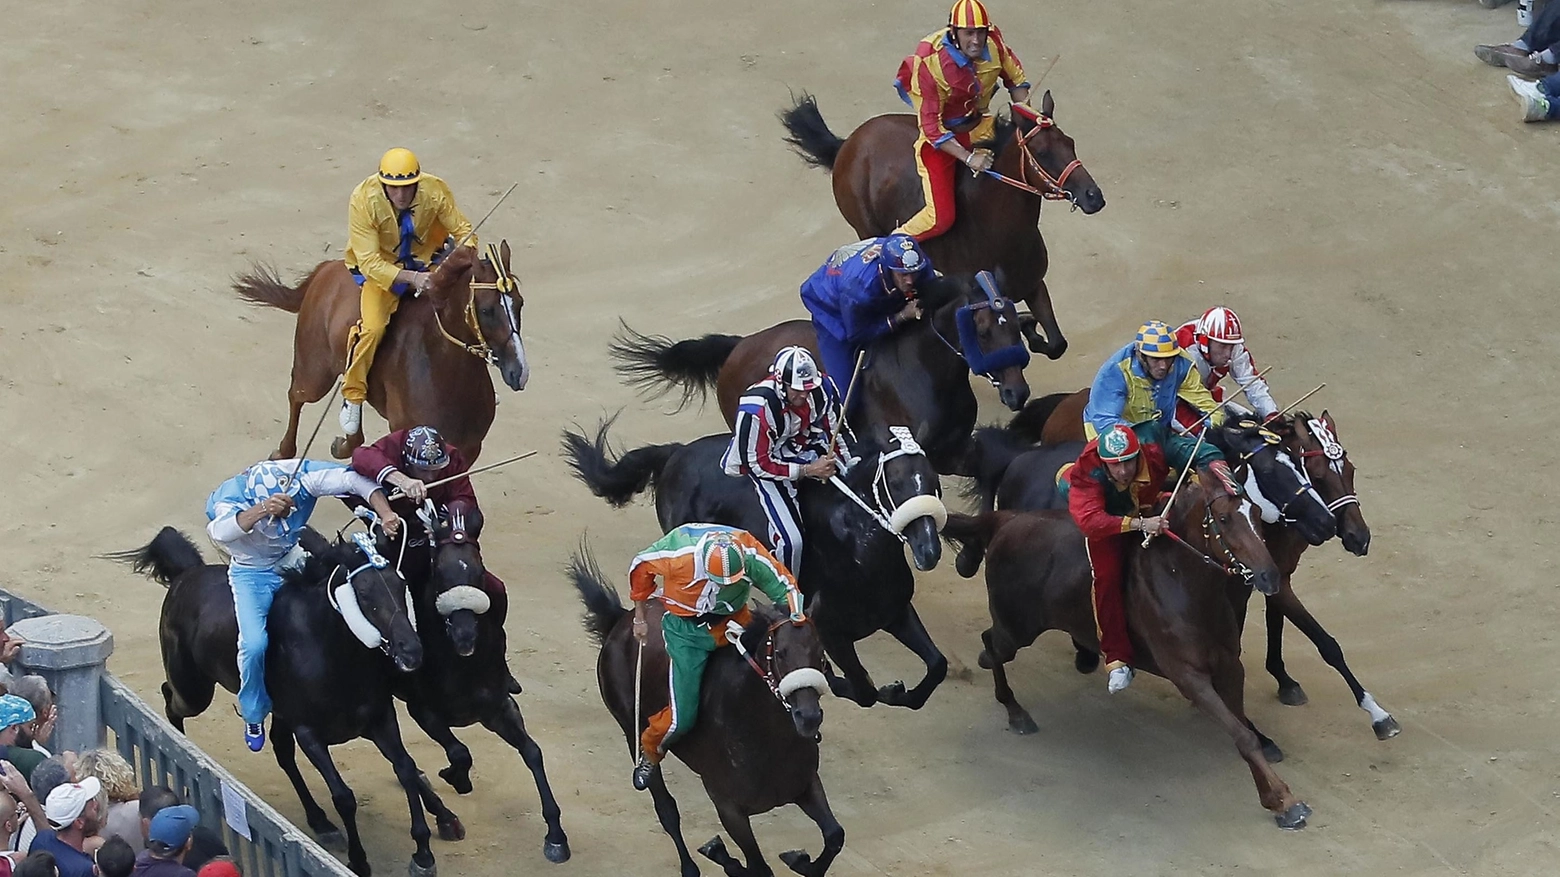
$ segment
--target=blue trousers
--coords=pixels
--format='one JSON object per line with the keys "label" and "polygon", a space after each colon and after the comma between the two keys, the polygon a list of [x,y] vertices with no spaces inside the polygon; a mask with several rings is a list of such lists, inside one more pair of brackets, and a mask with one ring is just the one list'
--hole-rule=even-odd
{"label": "blue trousers", "polygon": [[814,319],[813,324],[824,373],[833,380],[842,400],[847,393],[854,369],[857,351],[853,346],[828,334],[826,330]]}
{"label": "blue trousers", "polygon": [[239,635],[238,660],[240,674],[239,709],[245,723],[261,723],[271,711],[271,701],[266,690],[264,675],[266,650],[268,645],[267,618],[275,593],[282,586],[281,576],[276,569],[229,565],[229,580],[234,596]]}

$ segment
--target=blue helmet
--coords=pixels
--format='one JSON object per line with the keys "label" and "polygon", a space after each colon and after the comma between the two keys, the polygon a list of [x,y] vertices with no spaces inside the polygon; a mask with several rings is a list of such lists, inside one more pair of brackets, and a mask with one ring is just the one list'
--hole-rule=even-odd
{"label": "blue helmet", "polygon": [[896,233],[885,238],[882,245],[881,258],[884,267],[895,272],[924,274],[930,270],[930,261],[915,239],[909,235]]}

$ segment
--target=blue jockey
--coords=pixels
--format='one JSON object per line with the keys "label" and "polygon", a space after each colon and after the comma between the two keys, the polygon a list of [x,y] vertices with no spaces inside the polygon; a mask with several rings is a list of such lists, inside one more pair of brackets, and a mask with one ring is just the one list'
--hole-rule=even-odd
{"label": "blue jockey", "polygon": [[872,238],[838,248],[801,286],[801,298],[812,318],[824,372],[833,378],[842,397],[847,393],[855,368],[857,354],[873,341],[922,316],[916,296],[916,285],[932,276],[932,265],[918,243],[909,235],[895,234],[880,238]]}
{"label": "blue jockey", "polygon": [[252,751],[260,751],[264,743],[263,721],[270,711],[271,702],[264,685],[264,665],[267,642],[266,619],[275,593],[282,584],[281,570],[301,566],[303,555],[299,539],[320,497],[356,495],[370,504],[391,536],[401,523],[376,483],[342,464],[292,459],[260,462],[222,483],[207,499],[208,534],[229,556],[228,576],[234,596],[239,635],[238,660],[240,674],[239,709],[245,724],[245,742]]}

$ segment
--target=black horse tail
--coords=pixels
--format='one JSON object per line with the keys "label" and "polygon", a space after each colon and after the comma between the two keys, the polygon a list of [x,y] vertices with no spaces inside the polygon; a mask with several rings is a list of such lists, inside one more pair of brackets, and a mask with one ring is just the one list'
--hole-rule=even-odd
{"label": "black horse tail", "polygon": [[1017,513],[1010,511],[998,511],[972,515],[949,513],[941,535],[946,542],[959,549],[955,564],[956,571],[963,577],[971,579],[978,571],[989,543],[999,529]]}
{"label": "black horse tail", "polygon": [[1033,445],[1013,432],[1011,427],[981,427],[974,431],[972,443],[975,449],[975,474],[961,489],[961,494],[967,499],[978,500],[980,510],[989,511],[994,508],[996,495],[1003,478],[1012,461],[1020,455],[1033,449]]}
{"label": "black horse tail", "polygon": [[579,548],[571,557],[566,570],[567,575],[577,591],[585,607],[582,623],[594,642],[600,645],[628,610],[623,607],[618,594],[602,572],[586,541],[582,538]]}
{"label": "black horse tail", "polygon": [[100,556],[106,559],[129,564],[135,573],[142,574],[168,587],[179,576],[191,569],[203,566],[205,562],[198,548],[185,534],[171,526],[166,526],[143,548],[111,553]]}
{"label": "black horse tail", "polygon": [[795,99],[792,107],[781,111],[778,116],[790,135],[784,139],[807,164],[832,171],[839,152],[845,141],[831,131],[823,119],[813,96],[804,92],[799,99]]}
{"label": "black horse tail", "polygon": [[305,291],[312,274],[294,287],[287,286],[273,267],[262,264],[254,264],[250,270],[235,277],[233,283],[233,290],[241,298],[253,304],[271,307],[296,314],[301,310]]}
{"label": "black horse tail", "polygon": [[684,409],[697,394],[702,404],[716,384],[722,367],[743,337],[716,333],[675,342],[665,336],[652,336],[639,333],[620,321],[621,329],[609,346],[609,354],[616,363],[615,370],[640,392],[653,398],[677,388],[683,393],[677,410]]}
{"label": "black horse tail", "polygon": [[1018,438],[1031,443],[1039,443],[1046,422],[1061,402],[1076,394],[1071,392],[1058,392],[1028,401],[1009,423],[1007,429]]}
{"label": "black horse tail", "polygon": [[606,435],[615,420],[616,415],[600,423],[594,440],[566,428],[563,434],[562,449],[576,475],[595,495],[604,499],[614,507],[624,506],[656,482],[672,455],[684,446],[678,443],[645,446],[624,453],[615,460]]}

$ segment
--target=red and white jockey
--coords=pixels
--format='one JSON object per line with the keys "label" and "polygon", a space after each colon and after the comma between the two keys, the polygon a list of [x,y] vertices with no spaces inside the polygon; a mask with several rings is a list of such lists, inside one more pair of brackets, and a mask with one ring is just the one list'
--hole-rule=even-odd
{"label": "red and white jockey", "polygon": [[[1265,381],[1260,377],[1252,356],[1245,345],[1240,320],[1230,307],[1216,306],[1209,309],[1199,318],[1181,325],[1174,331],[1178,344],[1193,359],[1204,384],[1217,403],[1225,400],[1224,388],[1218,386],[1224,377],[1233,376],[1239,392],[1244,392],[1259,417],[1266,419],[1279,410]],[[1178,401],[1176,421],[1184,429],[1191,429],[1202,420],[1202,413],[1183,401]],[[1238,406],[1231,404],[1229,408],[1240,411]]]}

